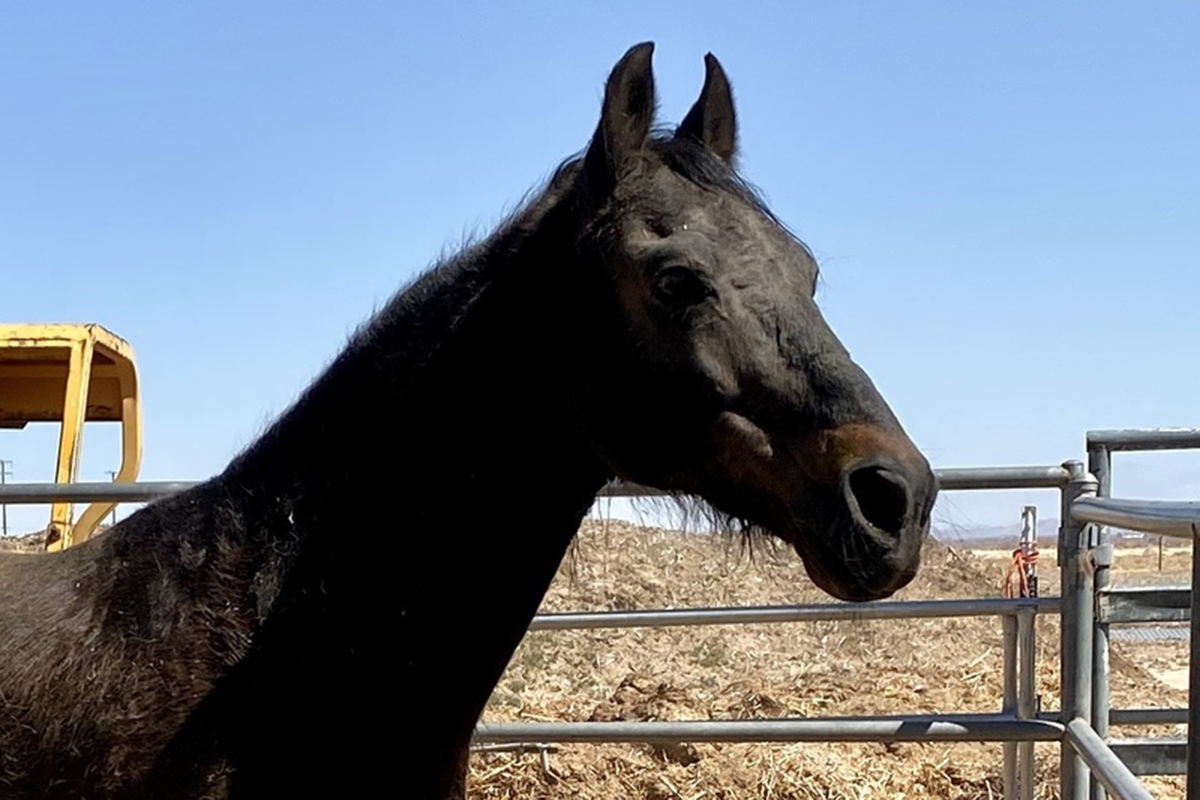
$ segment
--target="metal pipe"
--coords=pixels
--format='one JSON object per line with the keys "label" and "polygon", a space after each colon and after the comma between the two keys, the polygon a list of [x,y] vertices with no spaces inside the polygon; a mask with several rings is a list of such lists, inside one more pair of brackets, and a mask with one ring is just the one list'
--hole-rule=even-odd
{"label": "metal pipe", "polygon": [[1192,570],[1191,616],[1191,640],[1190,644],[1188,724],[1187,751],[1187,800],[1197,800],[1200,796],[1200,658],[1196,658],[1200,650],[1200,556],[1200,548],[1196,543],[1200,538],[1200,526],[1193,525],[1197,537],[1193,539]]}
{"label": "metal pipe", "polygon": [[[934,470],[942,491],[965,490],[1059,488],[1065,485],[1070,478],[1063,466],[1013,466],[1006,467],[942,468]],[[603,488],[597,496],[612,497],[649,497],[665,495],[663,491],[652,487],[618,481]]]}
{"label": "metal pipe", "polygon": [[[1017,614],[1018,631],[1019,671],[1018,700],[1017,714],[1019,719],[1034,719],[1037,713],[1036,678],[1036,639],[1035,612],[1031,609],[1024,609]],[[1034,793],[1035,767],[1035,750],[1032,742],[1018,743],[1018,779],[1019,795],[1021,800],[1032,800]]]}
{"label": "metal pipe", "polygon": [[[1066,486],[1069,479],[1066,468],[1058,467],[951,467],[934,470],[938,484],[944,493],[961,489],[1022,489],[1055,488]],[[601,489],[598,497],[617,498],[650,498],[665,494],[661,489],[622,481],[617,481]]]}
{"label": "metal pipe", "polygon": [[147,502],[181,492],[195,486],[197,482],[176,482],[162,481],[119,484],[104,482],[93,482],[62,484],[48,483],[30,483],[8,484],[0,488],[0,502],[11,504],[36,504],[49,503],[60,500],[74,502],[100,502],[109,500],[123,502]]}
{"label": "metal pipe", "polygon": [[[1079,461],[1071,461],[1063,464],[1072,477],[1061,498],[1060,531],[1058,546],[1058,560],[1060,571],[1062,614],[1060,655],[1061,681],[1061,718],[1063,722],[1079,718],[1091,724],[1092,642],[1094,609],[1090,559],[1091,527],[1072,517],[1071,510],[1080,497],[1093,497],[1097,487],[1094,477],[1087,473]],[[1062,800],[1084,800],[1089,797],[1090,777],[1081,758],[1069,748],[1062,747],[1060,766],[1060,791]]]}
{"label": "metal pipe", "polygon": [[1095,446],[1103,447],[1110,451],[1141,451],[1187,449],[1200,448],[1200,428],[1155,428],[1151,429],[1089,430],[1086,435],[1087,446],[1090,451]]}
{"label": "metal pipe", "polygon": [[1021,720],[998,714],[979,715],[909,715],[890,717],[854,717],[815,719],[779,719],[775,720],[562,722],[536,723],[514,722],[480,722],[476,728],[474,741],[481,743],[542,742],[611,743],[734,742],[936,742],[1057,741],[1063,737],[1063,726],[1055,722],[1039,720]]}
{"label": "metal pipe", "polygon": [[[1006,615],[1002,619],[1002,638],[1003,642],[1002,659],[1003,678],[1002,687],[1002,713],[1008,717],[1017,713],[1017,625],[1015,617]],[[1007,740],[1003,745],[1003,771],[1002,775],[1004,800],[1017,800],[1017,742]]]}
{"label": "metal pipe", "polygon": [[1024,561],[1023,570],[1024,588],[1028,591],[1023,591],[1021,595],[1034,597],[1038,596],[1038,577],[1036,556],[1038,552],[1038,534],[1037,505],[1026,505],[1022,507],[1021,522],[1021,530],[1019,540],[1019,549]]}
{"label": "metal pipe", "polygon": [[1173,537],[1190,539],[1200,527],[1200,501],[1156,501],[1148,500],[1086,497],[1078,500],[1069,511],[1074,521],[1107,525]]}
{"label": "metal pipe", "polygon": [[[1018,672],[1018,718],[1031,720],[1036,714],[1036,643],[1035,612],[1031,609],[1019,611],[1017,616]],[[1038,532],[1037,519],[1037,505],[1028,505],[1022,508],[1022,527],[1019,547],[1025,558],[1024,572],[1025,582],[1029,597],[1037,597],[1039,593],[1037,566],[1036,560]],[[1033,800],[1035,768],[1035,750],[1032,742],[1022,742],[1017,745],[1018,787],[1020,800]]]}
{"label": "metal pipe", "polygon": [[[94,502],[110,500],[124,502],[142,502],[161,498],[194,487],[198,482],[186,481],[163,481],[120,484],[94,482],[63,484],[9,484],[0,490],[0,501],[13,504],[28,504],[67,500],[73,502]],[[1068,479],[1067,470],[1057,466],[946,468],[935,470],[942,490],[1018,489],[1025,488],[1054,488],[1064,486]],[[653,497],[668,494],[660,489],[632,483],[616,482],[603,488],[597,495],[604,497]]]}
{"label": "metal pipe", "polygon": [[954,468],[943,468],[935,470],[941,490],[1027,489],[1034,488],[1060,488],[1066,485],[1069,480],[1069,472],[1062,466],[1016,466],[1010,467]]}
{"label": "metal pipe", "polygon": [[[1109,624],[1097,614],[1094,621],[1093,640],[1092,726],[1101,741],[1107,741],[1109,734],[1110,686]],[[1093,576],[1095,597],[1099,598],[1110,588],[1113,557],[1108,528],[1101,526],[1096,528],[1096,539],[1099,545],[1093,552]],[[1112,497],[1111,453],[1105,445],[1097,443],[1088,443],[1088,470],[1095,476],[1097,483],[1097,496],[1103,498]],[[1091,786],[1092,800],[1106,800],[1106,789],[1100,781],[1093,781]]]}
{"label": "metal pipe", "polygon": [[[1097,734],[1103,741],[1109,736],[1110,720],[1110,675],[1109,624],[1101,621],[1095,621],[1093,636],[1092,725]],[[1099,566],[1103,559],[1097,559],[1097,567],[1094,578],[1095,584],[1095,591],[1100,592],[1109,584],[1109,565]],[[1093,800],[1105,800],[1103,789],[1093,785]],[[1104,543],[1097,551],[1103,551]]]}
{"label": "metal pipe", "polygon": [[1140,709],[1110,709],[1109,716],[1110,724],[1114,726],[1125,726],[1171,724],[1187,724],[1189,708],[1142,708]]}
{"label": "metal pipe", "polygon": [[534,617],[528,630],[552,630],[643,627],[665,627],[699,625],[798,622],[813,621],[956,617],[1013,615],[1025,609],[1048,613],[1058,613],[1059,597],[1014,599],[994,598],[923,601],[888,601],[869,603],[841,603],[731,608],[698,608],[613,612],[580,612],[541,614]]}
{"label": "metal pipe", "polygon": [[1094,731],[1087,720],[1078,718],[1068,721],[1066,728],[1067,740],[1071,745],[1071,749],[1080,755],[1095,775],[1111,793],[1122,800],[1153,800],[1153,797],[1133,774]]}
{"label": "metal pipe", "polygon": [[535,752],[539,753],[556,752],[560,749],[557,745],[527,742],[500,744],[485,744],[473,742],[470,746],[471,752],[496,753],[522,753]]}

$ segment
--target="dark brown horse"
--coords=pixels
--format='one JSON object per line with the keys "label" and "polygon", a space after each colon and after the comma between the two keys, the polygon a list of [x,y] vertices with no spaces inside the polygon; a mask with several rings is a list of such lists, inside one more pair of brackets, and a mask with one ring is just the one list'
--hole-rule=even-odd
{"label": "dark brown horse", "polygon": [[[702,96],[674,133],[654,133],[651,44],[630,49],[608,79],[600,124],[585,154],[562,165],[545,190],[486,239],[428,272],[391,301],[279,421],[219,476],[185,493],[147,507],[96,539],[58,555],[5,555],[0,562],[0,796],[7,798],[377,797],[436,798],[446,794],[480,711],[529,623],[578,524],[600,488],[614,476],[702,498],[731,519],[762,527],[795,546],[813,579],[835,596],[856,601],[887,596],[913,577],[935,492],[934,477],[872,384],[825,325],[812,298],[818,270],[808,251],[782,227],[735,173],[736,128],[729,83],[711,55]],[[519,514],[520,523],[500,528],[497,517]]]}

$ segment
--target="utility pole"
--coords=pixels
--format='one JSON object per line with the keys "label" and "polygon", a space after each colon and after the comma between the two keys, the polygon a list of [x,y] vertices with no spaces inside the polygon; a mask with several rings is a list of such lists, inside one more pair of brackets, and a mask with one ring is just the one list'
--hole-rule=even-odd
{"label": "utility pole", "polygon": [[[10,460],[0,460],[0,486],[5,485],[7,477],[11,474],[10,469],[13,462]],[[4,537],[8,537],[7,516],[7,505],[0,502],[0,529]]]}
{"label": "utility pole", "polygon": [[[117,521],[116,514],[116,505],[114,504],[110,511],[110,525],[115,525]],[[110,480],[115,483],[115,480],[117,475],[117,471],[109,470],[107,472],[110,476]]]}

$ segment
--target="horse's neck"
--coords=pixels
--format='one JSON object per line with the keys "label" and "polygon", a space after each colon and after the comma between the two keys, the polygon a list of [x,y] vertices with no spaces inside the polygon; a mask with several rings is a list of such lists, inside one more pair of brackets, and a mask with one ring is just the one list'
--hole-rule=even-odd
{"label": "horse's neck", "polygon": [[[260,531],[276,531],[280,536],[329,535],[331,529],[358,548],[374,546],[362,538],[398,536],[432,556],[437,549],[424,525],[464,527],[506,510],[556,526],[579,515],[606,475],[576,423],[563,381],[561,330],[546,318],[547,297],[555,298],[555,276],[569,273],[570,237],[546,221],[554,207],[547,203],[535,216],[509,225],[460,259],[421,279],[380,313],[281,421],[227,471],[222,479],[244,503]],[[564,547],[572,531],[554,530],[552,548]]]}
{"label": "horse's neck", "polygon": [[326,678],[349,668],[338,691],[364,692],[386,686],[397,708],[427,727],[415,760],[441,760],[465,747],[471,728],[535,612],[586,508],[609,475],[578,425],[564,376],[566,320],[547,319],[547,306],[570,302],[553,275],[569,275],[573,248],[567,235],[535,232],[505,238],[502,234],[448,272],[426,277],[377,317],[287,416],[219,479],[247,512],[246,529],[281,543],[263,550],[286,554],[272,571],[283,589],[272,603],[275,631],[289,644],[276,655],[285,662],[312,663],[313,655],[291,657],[311,641],[333,662],[343,653],[360,654],[331,666]]}

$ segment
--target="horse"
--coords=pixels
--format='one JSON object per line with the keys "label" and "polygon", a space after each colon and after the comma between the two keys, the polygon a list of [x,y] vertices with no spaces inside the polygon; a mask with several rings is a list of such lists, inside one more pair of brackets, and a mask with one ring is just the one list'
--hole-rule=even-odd
{"label": "horse", "polygon": [[[57,798],[446,797],[461,767],[474,725],[598,491],[617,478],[701,499],[737,529],[758,527],[793,545],[813,580],[836,598],[860,601],[888,596],[914,576],[937,487],[932,472],[872,383],[823,321],[813,298],[819,270],[809,250],[782,225],[736,171],[737,127],[729,79],[710,53],[700,98],[674,131],[655,126],[651,42],[629,49],[607,79],[599,123],[585,151],[561,164],[541,191],[488,236],[423,273],[369,320],[294,405],[214,478],[136,512],[100,536],[58,554],[0,555],[0,797]],[[515,524],[497,526],[499,514],[520,515]]]}

